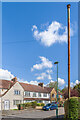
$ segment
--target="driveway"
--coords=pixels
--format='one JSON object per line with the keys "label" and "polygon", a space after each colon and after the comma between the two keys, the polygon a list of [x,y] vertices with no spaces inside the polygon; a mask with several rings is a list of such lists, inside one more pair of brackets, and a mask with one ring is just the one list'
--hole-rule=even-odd
{"label": "driveway", "polygon": [[[8,119],[13,120],[14,120],[15,117],[15,120],[19,120],[17,119],[22,120],[30,120],[28,119],[33,120],[33,119],[37,120],[35,119],[39,120],[47,118],[55,118],[56,116],[56,110],[47,111],[39,110],[35,110],[34,109],[30,110],[18,111],[16,111],[10,114],[3,116],[4,119],[2,120],[10,120]],[[58,109],[58,115],[62,115],[60,116],[64,115],[64,109],[65,108],[61,107]]]}

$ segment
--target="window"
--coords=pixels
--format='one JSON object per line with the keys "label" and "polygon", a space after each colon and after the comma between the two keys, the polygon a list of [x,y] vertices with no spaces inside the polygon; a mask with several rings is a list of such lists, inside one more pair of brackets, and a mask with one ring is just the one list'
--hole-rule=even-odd
{"label": "window", "polygon": [[30,92],[26,91],[24,93],[25,96],[30,97]]}
{"label": "window", "polygon": [[16,105],[21,103],[21,100],[13,100],[13,105]]}
{"label": "window", "polygon": [[14,95],[20,95],[20,91],[18,90],[14,90]]}
{"label": "window", "polygon": [[53,93],[52,95],[53,99],[55,96]]}
{"label": "window", "polygon": [[47,93],[43,93],[43,97],[47,97]]}
{"label": "window", "polygon": [[36,93],[34,91],[33,96],[34,97],[36,97]]}
{"label": "window", "polygon": [[38,97],[41,97],[41,93],[38,93]]}

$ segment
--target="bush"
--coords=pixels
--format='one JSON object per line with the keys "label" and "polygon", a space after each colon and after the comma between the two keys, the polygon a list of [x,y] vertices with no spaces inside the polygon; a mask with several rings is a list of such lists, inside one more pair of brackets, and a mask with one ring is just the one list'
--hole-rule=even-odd
{"label": "bush", "polygon": [[38,103],[35,101],[33,102],[29,102],[21,104],[19,104],[17,105],[18,109],[25,109],[29,107],[36,108],[36,106],[44,106],[46,104],[42,103]]}
{"label": "bush", "polygon": [[79,116],[79,101],[78,97],[71,97],[69,100],[67,99],[64,104],[65,114],[65,118],[69,119],[70,120],[78,120]]}
{"label": "bush", "polygon": [[31,102],[32,109],[33,107],[34,109],[37,105],[37,102],[35,101],[33,102]]}
{"label": "bush", "polygon": [[32,104],[30,102],[26,102],[28,103],[25,103],[25,108],[30,107]]}
{"label": "bush", "polygon": [[41,104],[39,103],[37,103],[37,106],[41,106]]}
{"label": "bush", "polygon": [[46,104],[42,103],[41,102],[41,106],[44,106]]}
{"label": "bush", "polygon": [[78,111],[79,118],[80,120],[80,96],[78,100],[79,102],[79,113]]}

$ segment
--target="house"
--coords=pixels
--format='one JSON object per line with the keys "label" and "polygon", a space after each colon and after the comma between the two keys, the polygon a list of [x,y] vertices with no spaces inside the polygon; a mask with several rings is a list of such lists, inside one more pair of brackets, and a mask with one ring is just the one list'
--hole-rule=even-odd
{"label": "house", "polygon": [[0,80],[0,110],[6,110],[13,109],[17,109],[17,104],[22,103],[30,102],[35,101],[39,102],[38,103],[42,102],[40,103],[46,103],[44,104],[54,101],[56,98],[56,92],[54,88],[45,87],[44,88],[43,83],[39,83],[38,85],[33,85],[25,83],[24,83],[17,81],[17,80],[16,76],[15,78],[11,79],[11,81],[7,80]]}

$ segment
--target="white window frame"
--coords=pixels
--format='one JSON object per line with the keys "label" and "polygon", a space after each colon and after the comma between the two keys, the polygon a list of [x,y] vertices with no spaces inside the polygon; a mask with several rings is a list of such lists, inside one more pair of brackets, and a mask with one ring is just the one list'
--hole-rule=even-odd
{"label": "white window frame", "polygon": [[47,97],[47,93],[43,93],[43,97]]}
{"label": "white window frame", "polygon": [[20,95],[20,93],[21,95],[20,90],[14,90],[14,95]]}
{"label": "white window frame", "polygon": [[29,91],[25,91],[24,94],[24,96],[29,97],[31,96]]}
{"label": "white window frame", "polygon": [[[37,96],[36,92],[33,92],[33,97],[36,97],[37,97]],[[35,93],[35,96],[34,95]]]}
{"label": "white window frame", "polygon": [[[21,104],[22,101],[20,100],[13,100],[13,105]],[[17,102],[18,102],[18,103],[17,104]]]}
{"label": "white window frame", "polygon": [[38,97],[42,97],[41,93],[38,93]]}

